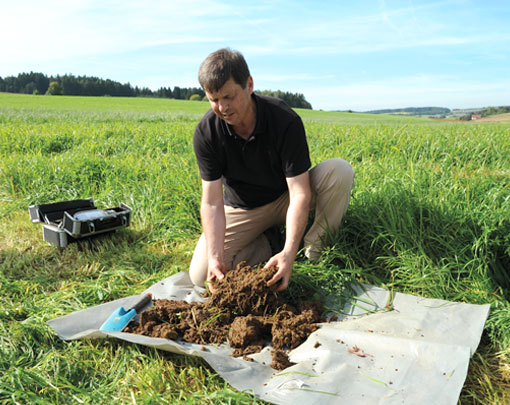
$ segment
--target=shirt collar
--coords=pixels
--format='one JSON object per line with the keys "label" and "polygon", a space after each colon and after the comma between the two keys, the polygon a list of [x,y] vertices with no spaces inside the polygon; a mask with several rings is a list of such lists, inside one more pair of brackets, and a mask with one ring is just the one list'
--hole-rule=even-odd
{"label": "shirt collar", "polygon": [[[265,133],[265,125],[264,116],[265,118],[264,109],[264,104],[260,101],[260,97],[253,92],[251,96],[255,102],[256,108],[256,123],[255,128],[252,134],[246,141],[250,141],[250,140],[254,139],[257,134]],[[227,134],[234,137],[238,136],[231,125],[222,120],[223,125],[226,129]]]}
{"label": "shirt collar", "polygon": [[256,107],[256,125],[254,130],[253,135],[259,134],[265,132],[265,115],[264,106],[259,96],[254,93],[252,93],[252,97],[255,101]]}

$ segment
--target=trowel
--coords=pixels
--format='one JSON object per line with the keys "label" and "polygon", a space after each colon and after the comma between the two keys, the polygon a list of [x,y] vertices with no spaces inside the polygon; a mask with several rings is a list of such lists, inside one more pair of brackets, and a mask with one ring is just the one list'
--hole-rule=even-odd
{"label": "trowel", "polygon": [[126,310],[124,307],[120,307],[113,312],[100,328],[101,331],[117,332],[122,331],[133,318],[146,306],[152,301],[152,294],[146,292],[133,306]]}

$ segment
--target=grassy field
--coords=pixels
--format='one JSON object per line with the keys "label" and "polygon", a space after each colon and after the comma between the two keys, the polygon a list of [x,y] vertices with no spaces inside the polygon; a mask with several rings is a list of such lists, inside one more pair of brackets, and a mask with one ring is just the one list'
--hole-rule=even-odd
{"label": "grassy field", "polygon": [[[163,403],[261,403],[248,393],[240,393],[228,385],[200,359],[179,356],[114,340],[64,342],[56,337],[45,321],[53,318],[141,291],[163,278],[187,269],[199,231],[200,182],[192,149],[192,135],[196,123],[209,106],[204,102],[152,99],[59,97],[0,94],[0,376],[0,403],[104,403],[108,402]],[[352,163],[357,179],[343,229],[331,237],[331,246],[316,265],[299,257],[295,267],[294,284],[311,283],[337,292],[346,282],[357,280],[416,295],[477,304],[492,304],[480,347],[472,359],[460,403],[510,404],[510,124],[483,124],[440,122],[411,118],[298,110],[305,121],[313,163],[332,157],[341,157]],[[92,196],[100,208],[118,206],[122,201],[133,208],[131,227],[117,233],[71,246],[61,251],[43,241],[40,225],[31,223],[26,209],[30,205]]]}

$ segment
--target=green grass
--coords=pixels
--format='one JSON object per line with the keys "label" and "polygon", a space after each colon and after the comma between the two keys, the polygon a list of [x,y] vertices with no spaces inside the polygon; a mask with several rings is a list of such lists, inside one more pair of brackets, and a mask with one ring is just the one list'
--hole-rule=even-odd
{"label": "green grass", "polygon": [[[248,393],[236,392],[200,359],[174,355],[113,340],[62,342],[45,323],[49,319],[138,292],[165,277],[187,269],[199,232],[200,182],[191,143],[194,127],[208,107],[207,103],[157,99],[58,97],[0,94],[0,287],[3,293],[0,299],[0,402],[97,403],[112,401],[150,403],[259,403]],[[354,279],[410,294],[477,304],[492,304],[479,351],[472,358],[466,383],[461,394],[461,403],[509,403],[510,397],[510,126],[503,124],[481,124],[441,122],[404,117],[299,110],[306,126],[313,162],[339,156],[351,162],[356,173],[356,184],[342,230],[331,236],[331,245],[319,263],[311,265],[300,256],[295,267],[292,290],[298,295],[300,286],[320,285],[334,291]],[[42,241],[41,226],[30,222],[26,208],[32,204],[93,197],[99,207],[108,208],[124,202],[133,207],[131,226],[125,230],[66,248],[62,252]]]}

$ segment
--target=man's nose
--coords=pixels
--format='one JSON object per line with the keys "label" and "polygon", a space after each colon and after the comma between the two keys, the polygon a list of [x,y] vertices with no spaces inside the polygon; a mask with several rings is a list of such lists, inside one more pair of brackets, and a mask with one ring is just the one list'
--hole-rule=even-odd
{"label": "man's nose", "polygon": [[219,108],[220,112],[224,112],[228,110],[228,102],[225,100],[221,100],[217,103],[219,104]]}

